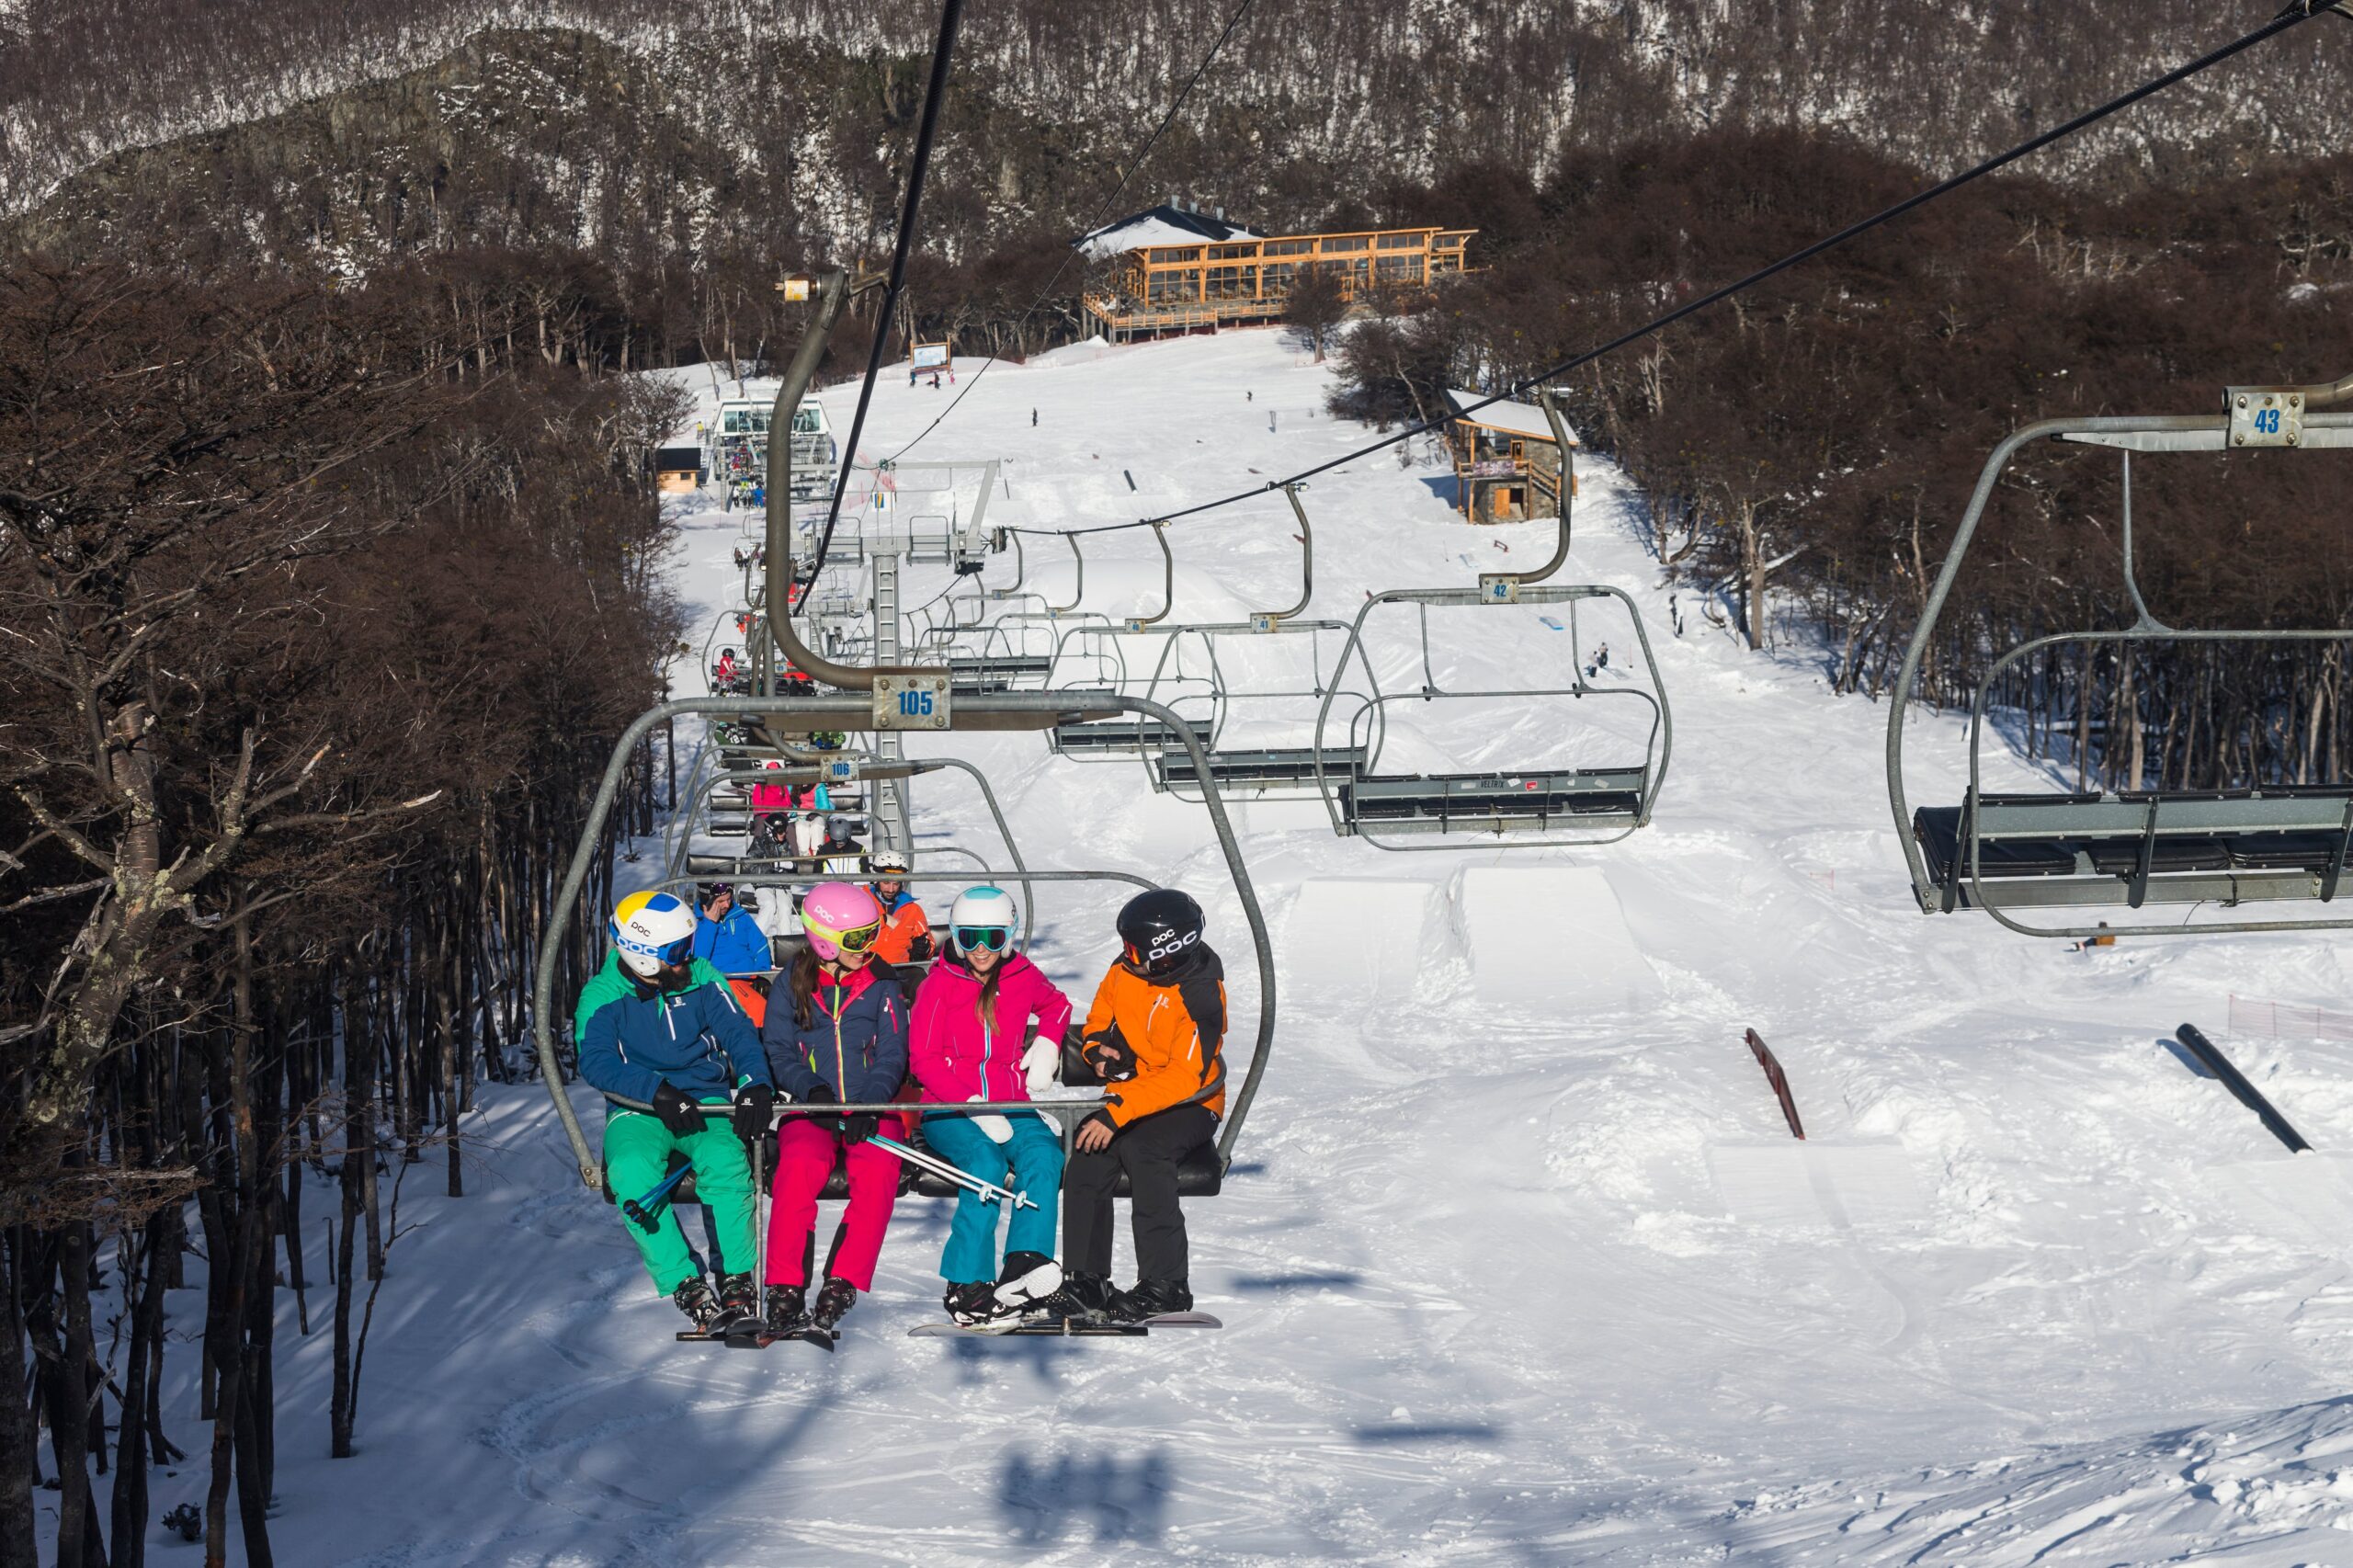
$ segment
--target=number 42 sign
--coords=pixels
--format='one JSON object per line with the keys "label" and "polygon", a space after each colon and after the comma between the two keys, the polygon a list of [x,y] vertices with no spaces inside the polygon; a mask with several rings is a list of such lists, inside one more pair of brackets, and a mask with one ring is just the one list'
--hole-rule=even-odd
{"label": "number 42 sign", "polygon": [[950,690],[947,677],[937,676],[898,676],[878,675],[873,690],[873,720],[876,730],[946,730],[950,726]]}

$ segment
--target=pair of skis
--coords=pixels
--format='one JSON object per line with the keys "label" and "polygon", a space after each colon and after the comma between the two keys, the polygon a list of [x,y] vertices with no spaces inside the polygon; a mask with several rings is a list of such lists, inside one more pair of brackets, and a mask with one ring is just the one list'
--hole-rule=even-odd
{"label": "pair of skis", "polygon": [[1222,1321],[1208,1312],[1186,1312],[1159,1314],[1135,1323],[1113,1323],[1074,1319],[1031,1322],[1014,1320],[972,1325],[934,1322],[916,1324],[907,1331],[910,1337],[940,1337],[967,1335],[997,1337],[1024,1336],[1082,1337],[1143,1337],[1154,1328],[1222,1328]]}

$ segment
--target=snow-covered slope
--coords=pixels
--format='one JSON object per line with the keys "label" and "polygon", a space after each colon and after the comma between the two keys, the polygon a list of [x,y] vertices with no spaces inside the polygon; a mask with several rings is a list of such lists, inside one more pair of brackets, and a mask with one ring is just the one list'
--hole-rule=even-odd
{"label": "snow-covered slope", "polygon": [[[904,1339],[936,1308],[946,1206],[909,1199],[838,1354],[680,1347],[612,1211],[576,1186],[548,1108],[523,1090],[492,1096],[474,1138],[482,1167],[462,1201],[409,1193],[369,1354],[358,1460],[327,1462],[322,1416],[280,1437],[281,1560],[314,1564],[1227,1562],[2296,1562],[2353,1561],[2353,1439],[2338,1392],[2353,1375],[2353,1187],[2331,1151],[2353,1147],[2353,1047],[2227,1037],[2231,993],[2328,1005],[2347,989],[2345,943],[2295,937],[2123,945],[2086,954],[1912,909],[1879,769],[1883,709],[1830,696],[1806,655],[1753,656],[1683,601],[1679,637],[1625,491],[1606,464],[1586,460],[1571,579],[1621,586],[1642,608],[1675,707],[1675,761],[1652,829],[1583,852],[1392,854],[1333,836],[1314,803],[1240,807],[1253,871],[1278,936],[1282,1027],[1225,1196],[1193,1206],[1194,1289],[1223,1333],[1080,1343]],[[1363,438],[1318,411],[1325,375],[1268,332],[998,366],[914,457],[1002,460],[991,520],[1049,528],[1116,521],[1279,474]],[[1131,868],[1199,892],[1230,960],[1237,1019],[1256,1004],[1234,905],[1200,809],[1143,790],[1140,765],[1048,761],[1036,736],[958,737],[996,782],[1031,864]],[[1543,559],[1551,525],[1471,528],[1447,510],[1443,468],[1382,454],[1315,482],[1315,614],[1347,619],[1374,589],[1446,584]],[[1508,767],[1623,755],[1641,730],[1568,700],[1412,705],[1392,716],[1396,756]],[[1292,521],[1278,496],[1177,528],[1179,619],[1288,603],[1299,580]],[[1435,659],[1456,685],[1559,676],[1570,634],[1515,608],[1434,613]],[[2164,1040],[2183,1018],[2204,1022],[2324,1153],[2294,1159]],[[1109,959],[1110,890],[1048,896],[1038,959],[1082,994]],[[1086,605],[1116,613],[1157,603],[1160,567],[1146,534],[1089,545]],[[688,517],[680,582],[714,616],[732,603],[740,515]],[[921,844],[990,843],[968,787],[924,780]],[[950,395],[883,381],[870,450],[893,450]],[[1911,744],[1922,792],[1955,795],[1961,727],[1925,716]],[[1780,1052],[1813,1138],[1793,1144],[1741,1033],[1753,1025]],[[1575,634],[1627,679],[1635,640],[1592,610]],[[328,1368],[317,1334],[283,1360],[290,1411]],[[1070,563],[1030,540],[1028,586],[1066,599]],[[1252,721],[1267,744],[1303,739],[1313,705],[1293,701]],[[201,1486],[194,1468],[159,1484],[158,1510]],[[1415,676],[1410,643],[1383,670]]]}

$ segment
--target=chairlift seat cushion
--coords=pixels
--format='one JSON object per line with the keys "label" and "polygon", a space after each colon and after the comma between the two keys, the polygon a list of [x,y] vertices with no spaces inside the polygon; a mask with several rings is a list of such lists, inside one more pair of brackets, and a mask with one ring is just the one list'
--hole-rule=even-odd
{"label": "chairlift seat cushion", "polygon": [[[1979,843],[1978,873],[1986,877],[2051,876],[2075,874],[2078,866],[2075,844],[2064,840],[1991,840]],[[1962,809],[1959,807],[1925,807],[1915,810],[1913,829],[1927,860],[1932,879],[1938,887],[1951,886],[1957,872],[1964,881],[1969,873],[1961,835]],[[2075,797],[2079,800],[2094,800],[2097,797]]]}
{"label": "chairlift seat cushion", "polygon": [[[1222,787],[1270,783],[1314,783],[1316,751],[1311,747],[1209,753],[1210,777]],[[1327,748],[1322,753],[1324,776],[1339,780],[1349,779],[1361,771],[1368,758],[1363,747]],[[1154,767],[1163,784],[1198,785],[1199,775],[1189,754],[1177,750],[1155,759]]]}
{"label": "chairlift seat cushion", "polygon": [[1185,744],[1173,728],[1157,720],[1135,721],[1100,721],[1056,725],[1051,733],[1054,749],[1068,753],[1140,752],[1147,749],[1182,751]]}
{"label": "chairlift seat cushion", "polygon": [[1503,820],[1545,821],[1554,817],[1636,816],[1642,805],[1643,768],[1518,774],[1364,776],[1337,787],[1342,812],[1349,820],[1442,828],[1456,823],[1469,824]]}
{"label": "chairlift seat cushion", "polygon": [[2226,844],[2234,866],[2248,869],[2303,869],[2325,875],[2336,850],[2337,839],[2330,835],[2308,833],[2256,833],[2234,837]]}

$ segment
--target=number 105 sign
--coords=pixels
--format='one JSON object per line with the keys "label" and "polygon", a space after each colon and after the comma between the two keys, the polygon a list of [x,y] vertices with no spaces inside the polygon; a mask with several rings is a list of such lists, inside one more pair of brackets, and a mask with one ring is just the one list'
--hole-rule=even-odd
{"label": "number 105 sign", "polygon": [[949,728],[950,691],[947,677],[937,676],[900,676],[878,675],[873,690],[873,720],[876,730],[944,730]]}

